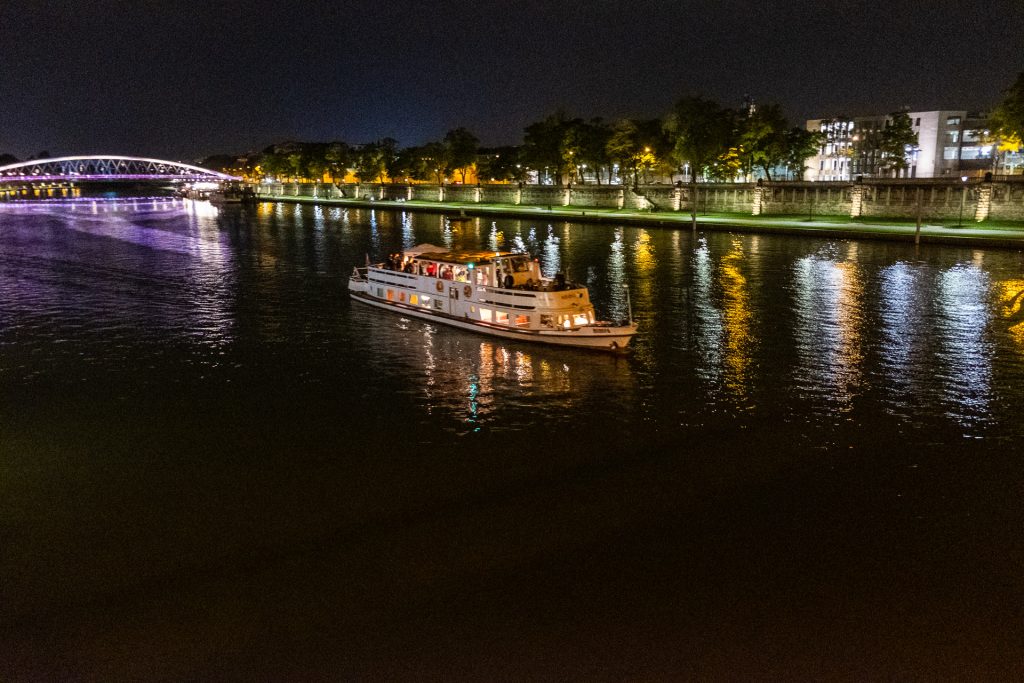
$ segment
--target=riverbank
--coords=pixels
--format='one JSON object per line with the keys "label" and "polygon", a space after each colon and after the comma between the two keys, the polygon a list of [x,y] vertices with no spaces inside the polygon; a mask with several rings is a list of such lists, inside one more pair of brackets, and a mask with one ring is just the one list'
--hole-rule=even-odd
{"label": "riverbank", "polygon": [[[260,195],[261,201],[324,205],[391,210],[415,211],[485,217],[539,218],[579,222],[648,225],[689,229],[691,222],[690,212],[678,212],[563,206],[534,206],[412,200],[383,200],[274,195]],[[696,216],[700,229],[783,234],[791,234],[854,239],[878,239],[913,242],[917,231],[915,222],[904,219],[856,219],[843,216],[783,215],[757,216],[735,213],[703,213]],[[949,244],[1018,249],[1024,249],[1024,222],[988,222],[982,223],[932,220],[922,223],[919,238],[920,243]]]}

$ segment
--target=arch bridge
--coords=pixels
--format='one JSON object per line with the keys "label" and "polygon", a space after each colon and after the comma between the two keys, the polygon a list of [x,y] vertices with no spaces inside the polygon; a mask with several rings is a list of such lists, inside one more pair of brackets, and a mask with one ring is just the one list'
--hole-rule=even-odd
{"label": "arch bridge", "polygon": [[183,163],[149,158],[106,155],[91,155],[41,159],[0,166],[0,183],[65,182],[96,181],[137,181],[210,182],[238,181],[242,178]]}

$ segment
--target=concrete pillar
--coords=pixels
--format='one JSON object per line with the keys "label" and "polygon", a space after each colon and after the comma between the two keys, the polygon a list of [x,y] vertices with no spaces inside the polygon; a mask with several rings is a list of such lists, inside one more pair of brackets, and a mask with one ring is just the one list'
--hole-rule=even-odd
{"label": "concrete pillar", "polygon": [[673,211],[680,211],[682,203],[682,187],[677,187],[673,190],[672,197],[672,205]]}
{"label": "concrete pillar", "polygon": [[482,193],[482,189],[478,183],[474,190],[474,203],[480,203],[481,201]]}
{"label": "concrete pillar", "polygon": [[442,202],[445,201],[445,187],[443,184],[439,186],[438,195],[438,202]]}
{"label": "concrete pillar", "polygon": [[760,184],[753,190],[752,215],[757,216],[763,213],[765,208],[764,204],[765,188]]}
{"label": "concrete pillar", "polygon": [[853,187],[851,194],[851,202],[850,217],[855,218],[862,217],[863,211],[864,185],[858,184]]}
{"label": "concrete pillar", "polygon": [[562,204],[564,206],[568,206],[571,204],[572,188],[570,183],[563,191]]}
{"label": "concrete pillar", "polygon": [[406,189],[406,200],[410,202],[413,198],[413,189],[412,185],[408,185]]}
{"label": "concrete pillar", "polygon": [[984,182],[978,189],[978,196],[975,214],[975,222],[981,222],[985,220],[989,217],[991,209],[993,190],[992,182]]}
{"label": "concrete pillar", "polygon": [[621,187],[618,191],[616,203],[617,203],[617,209],[623,209],[625,200],[625,189]]}

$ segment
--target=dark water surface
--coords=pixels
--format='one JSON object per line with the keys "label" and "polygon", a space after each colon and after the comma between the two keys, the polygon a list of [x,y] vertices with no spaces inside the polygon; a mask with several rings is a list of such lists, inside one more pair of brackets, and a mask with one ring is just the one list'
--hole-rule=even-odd
{"label": "dark water surface", "polygon": [[[1024,667],[1024,313],[1024,256],[1019,252],[911,245],[506,220],[450,224],[440,215],[275,205],[217,210],[200,202],[138,200],[0,205],[0,679],[67,680],[575,679],[1019,678]],[[529,249],[549,275],[561,270],[588,284],[600,313],[624,319],[628,283],[641,332],[628,358],[501,342],[351,304],[344,289],[352,266],[423,241],[470,248]]]}

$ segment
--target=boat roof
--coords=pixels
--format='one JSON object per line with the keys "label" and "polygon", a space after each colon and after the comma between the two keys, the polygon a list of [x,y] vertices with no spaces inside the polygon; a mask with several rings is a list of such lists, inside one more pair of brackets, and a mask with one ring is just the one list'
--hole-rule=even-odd
{"label": "boat roof", "polygon": [[470,250],[447,250],[442,247],[434,247],[430,245],[422,245],[431,249],[420,251],[420,246],[405,250],[405,255],[410,255],[418,259],[465,265],[472,263],[477,264],[490,263],[493,259],[520,254],[513,252]]}

